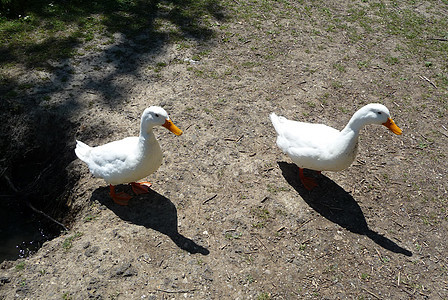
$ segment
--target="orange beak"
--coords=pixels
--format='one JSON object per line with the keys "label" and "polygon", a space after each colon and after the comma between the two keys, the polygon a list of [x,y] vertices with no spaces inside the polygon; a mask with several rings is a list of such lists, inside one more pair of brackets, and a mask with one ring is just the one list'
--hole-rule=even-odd
{"label": "orange beak", "polygon": [[388,118],[388,119],[385,123],[381,124],[385,126],[394,133],[398,135],[401,135],[402,133],[402,131],[395,123],[391,118]]}
{"label": "orange beak", "polygon": [[175,125],[174,124],[171,120],[168,119],[167,118],[165,122],[162,126],[166,128],[176,135],[181,136],[183,132]]}

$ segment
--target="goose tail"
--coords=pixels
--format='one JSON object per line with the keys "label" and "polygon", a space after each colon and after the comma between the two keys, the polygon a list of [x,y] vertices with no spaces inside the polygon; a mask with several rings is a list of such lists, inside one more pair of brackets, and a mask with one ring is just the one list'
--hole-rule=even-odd
{"label": "goose tail", "polygon": [[79,159],[80,159],[85,162],[88,158],[90,152],[92,148],[86,144],[82,142],[77,140],[76,143],[75,153]]}
{"label": "goose tail", "polygon": [[269,116],[274,128],[278,134],[279,134],[281,130],[281,126],[282,122],[285,118],[284,117],[280,117],[275,114],[276,113],[271,113]]}

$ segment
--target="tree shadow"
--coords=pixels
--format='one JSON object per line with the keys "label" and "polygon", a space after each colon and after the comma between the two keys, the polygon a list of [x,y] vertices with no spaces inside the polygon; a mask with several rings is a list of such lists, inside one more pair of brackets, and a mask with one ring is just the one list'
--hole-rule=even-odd
{"label": "tree shadow", "polygon": [[177,210],[174,204],[166,197],[152,190],[148,194],[136,196],[130,200],[129,206],[121,206],[114,203],[108,194],[108,188],[101,187],[95,190],[92,195],[91,200],[97,200],[111,210],[120,218],[125,221],[151,229],[155,230],[166,235],[180,248],[192,254],[199,253],[203,255],[209,255],[209,250],[197,244],[192,240],[184,236],[178,232],[178,223]]}
{"label": "tree shadow", "polygon": [[334,223],[354,233],[367,236],[380,246],[390,251],[408,256],[412,256],[412,252],[399,246],[394,242],[387,238],[370,229],[369,228],[363,213],[360,207],[352,196],[329,178],[323,175],[319,175],[319,186],[310,191],[306,190],[301,183],[298,175],[299,169],[295,164],[283,162],[277,162],[280,168],[284,177],[287,181],[300,195],[306,203],[322,216]]}
{"label": "tree shadow", "polygon": [[[130,0],[126,1],[114,0],[92,1],[88,0],[66,1],[42,0],[30,1],[23,0],[0,3],[0,18],[3,11],[10,11],[5,15],[15,22],[3,28],[3,34],[9,42],[0,45],[0,64],[18,62],[30,67],[52,68],[47,62],[50,58],[55,60],[72,56],[74,49],[84,42],[91,40],[96,33],[105,30],[108,34],[122,33],[142,51],[147,53],[160,48],[162,42],[187,38],[198,40],[206,40],[214,36],[214,32],[207,23],[209,17],[222,21],[225,17],[223,9],[217,0]],[[39,42],[22,38],[23,34],[34,31],[40,35],[42,30],[46,33]],[[1,5],[11,6],[1,8]]]}

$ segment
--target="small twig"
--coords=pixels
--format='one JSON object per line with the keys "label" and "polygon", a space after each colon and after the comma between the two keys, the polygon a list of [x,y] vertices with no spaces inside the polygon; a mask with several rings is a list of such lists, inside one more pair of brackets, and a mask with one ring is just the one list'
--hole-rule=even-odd
{"label": "small twig", "polygon": [[209,198],[204,201],[203,200],[203,204],[205,204],[210,201],[217,197],[217,194],[213,195],[213,196]]}
{"label": "small twig", "polygon": [[313,219],[308,219],[308,220],[299,225],[300,226],[296,229],[300,229],[301,228],[312,220]]}
{"label": "small twig", "polygon": [[446,137],[448,137],[448,134],[445,133],[439,130],[440,133]]}
{"label": "small twig", "polygon": [[9,178],[8,176],[4,175],[3,176],[12,190],[16,193],[19,193],[18,189],[15,186]]}
{"label": "small twig", "polygon": [[430,80],[426,77],[421,75],[418,76],[423,80],[427,81],[429,83],[435,88],[437,89],[437,86]]}
{"label": "small twig", "polygon": [[425,140],[431,144],[433,144],[433,142],[429,140],[426,136],[421,133],[419,133]]}
{"label": "small twig", "polygon": [[398,225],[402,228],[405,228],[405,226],[401,224],[396,221],[393,221],[394,223]]}
{"label": "small twig", "polygon": [[189,293],[193,292],[197,290],[196,288],[188,290],[165,290],[157,288],[156,291],[167,293]]}
{"label": "small twig", "polygon": [[63,225],[63,224],[58,221],[54,219],[53,218],[42,211],[39,210],[34,207],[30,202],[26,201],[27,205],[35,212],[40,214],[44,216],[53,222],[59,225],[66,231],[68,231],[68,228]]}
{"label": "small twig", "polygon": [[[35,212],[40,214],[47,218],[53,222],[61,226],[64,230],[68,231],[67,227],[66,227],[61,223],[45,213],[35,208],[29,201],[22,199],[25,203],[31,209]],[[17,194],[20,194],[20,192],[15,186],[8,176],[7,175],[3,175],[3,176],[9,185],[12,190]]]}
{"label": "small twig", "polygon": [[383,261],[383,259],[378,249],[375,248],[376,251],[381,261]]}
{"label": "small twig", "polygon": [[240,136],[240,137],[236,139],[234,138],[224,138],[225,141],[232,141],[237,143],[238,142],[245,136],[243,135]]}
{"label": "small twig", "polygon": [[372,292],[363,287],[361,288],[368,293],[373,296],[377,299],[381,299],[381,298]]}
{"label": "small twig", "polygon": [[443,41],[448,41],[448,39],[444,38],[429,38],[427,40]]}
{"label": "small twig", "polygon": [[258,237],[259,236],[253,235],[259,242],[268,252],[271,256],[273,256],[269,249]]}
{"label": "small twig", "polygon": [[283,226],[281,227],[278,229],[277,228],[277,232],[279,232],[285,229],[287,227]]}
{"label": "small twig", "polygon": [[402,288],[404,289],[401,290],[412,296],[414,295],[415,291],[415,289],[413,293],[410,293],[412,292],[405,290],[407,289]]}

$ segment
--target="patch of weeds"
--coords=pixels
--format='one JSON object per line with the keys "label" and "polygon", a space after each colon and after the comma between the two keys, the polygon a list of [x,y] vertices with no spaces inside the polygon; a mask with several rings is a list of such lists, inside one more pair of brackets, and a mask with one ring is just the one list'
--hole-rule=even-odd
{"label": "patch of weeds", "polygon": [[273,194],[277,194],[279,192],[283,192],[288,191],[290,190],[286,187],[280,187],[273,184],[268,184],[267,187],[267,191]]}
{"label": "patch of weeds", "polygon": [[316,104],[314,102],[308,101],[305,103],[311,108],[315,108],[316,106]]}
{"label": "patch of weeds", "polygon": [[346,114],[347,113],[349,113],[349,110],[346,108],[341,106],[337,108],[342,112]]}
{"label": "patch of weeds", "polygon": [[252,68],[258,65],[259,64],[253,61],[246,61],[241,64],[244,68]]}
{"label": "patch of weeds", "polygon": [[251,283],[255,282],[255,280],[252,274],[248,274],[248,276],[247,274],[245,280],[247,284],[251,284]]}
{"label": "patch of weeds", "polygon": [[242,236],[242,234],[237,232],[226,232],[225,234],[225,238],[229,240],[238,239]]}
{"label": "patch of weeds", "polygon": [[345,66],[340,63],[334,63],[333,66],[333,68],[342,73],[346,71],[346,70]]}
{"label": "patch of weeds", "polygon": [[265,220],[269,219],[270,217],[270,213],[268,209],[264,208],[257,207],[257,208],[251,210],[252,214],[258,218]]}
{"label": "patch of weeds", "polygon": [[271,294],[266,292],[261,292],[263,293],[258,294],[256,299],[259,300],[270,300],[271,298]]}
{"label": "patch of weeds", "polygon": [[187,71],[189,71],[193,72],[194,75],[201,78],[206,78],[207,76],[204,70],[202,69],[191,67],[187,67]]}
{"label": "patch of weeds", "polygon": [[423,150],[424,149],[428,147],[428,144],[425,142],[419,142],[418,147],[418,148]]}
{"label": "patch of weeds", "polygon": [[331,86],[336,89],[338,89],[343,88],[343,84],[341,82],[334,80],[336,81],[332,81],[331,84]]}
{"label": "patch of weeds", "polygon": [[252,226],[253,228],[260,229],[265,227],[266,223],[264,222],[255,222],[257,223],[253,223]]}
{"label": "patch of weeds", "polygon": [[384,59],[387,65],[388,64],[390,66],[395,65],[399,63],[399,58],[397,57],[392,57],[394,56],[387,55]]}
{"label": "patch of weeds", "polygon": [[366,61],[360,61],[356,63],[358,64],[357,65],[359,69],[369,68],[368,67],[370,66],[370,62]]}
{"label": "patch of weeds", "polygon": [[256,208],[251,210],[251,213],[258,219],[257,222],[252,224],[253,227],[256,228],[260,229],[265,227],[268,220],[271,218],[269,210],[265,209],[267,208],[262,208],[258,207]]}
{"label": "patch of weeds", "polygon": [[286,217],[287,215],[288,214],[284,211],[280,209],[276,209],[275,212],[278,216],[279,215]]}
{"label": "patch of weeds", "polygon": [[21,271],[24,270],[25,266],[25,262],[19,262],[15,267],[15,268],[17,271]]}
{"label": "patch of weeds", "polygon": [[90,214],[88,215],[84,218],[84,222],[89,222],[94,220],[98,217],[97,216]]}
{"label": "patch of weeds", "polygon": [[208,114],[211,114],[213,111],[211,109],[207,108],[203,108],[203,111]]}
{"label": "patch of weeds", "polygon": [[153,68],[154,72],[158,73],[162,71],[162,69],[166,67],[167,65],[167,63],[163,62],[158,62]]}
{"label": "patch of weeds", "polygon": [[206,50],[208,51],[203,51],[193,55],[192,58],[192,60],[196,61],[200,61],[202,58],[210,53],[210,50]]}
{"label": "patch of weeds", "polygon": [[368,281],[370,279],[370,275],[366,273],[362,273],[361,275],[361,279],[365,281]]}
{"label": "patch of weeds", "polygon": [[440,86],[444,86],[446,89],[448,86],[448,75],[447,75],[440,73],[438,75],[437,73],[436,81],[439,87]]}
{"label": "patch of weeds", "polygon": [[314,74],[317,70],[318,69],[313,69],[309,66],[305,66],[304,71],[305,72],[310,74]]}
{"label": "patch of weeds", "polygon": [[77,232],[73,235],[68,237],[64,240],[62,244],[62,248],[67,251],[71,248],[73,244],[73,240],[83,235],[82,234],[81,232]]}
{"label": "patch of weeds", "polygon": [[73,299],[71,295],[70,296],[69,292],[65,292],[62,296],[62,299],[65,300],[69,300]]}
{"label": "patch of weeds", "polygon": [[332,274],[336,273],[338,268],[337,264],[332,264],[326,268],[323,272],[324,273],[328,273]]}

